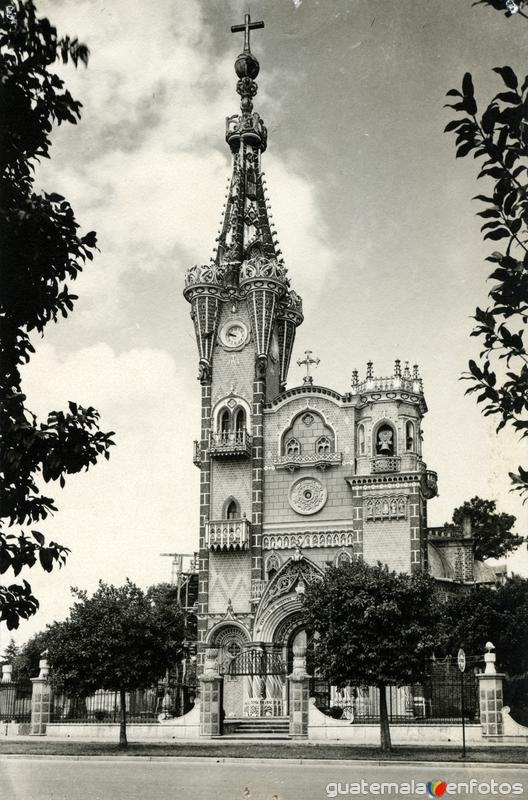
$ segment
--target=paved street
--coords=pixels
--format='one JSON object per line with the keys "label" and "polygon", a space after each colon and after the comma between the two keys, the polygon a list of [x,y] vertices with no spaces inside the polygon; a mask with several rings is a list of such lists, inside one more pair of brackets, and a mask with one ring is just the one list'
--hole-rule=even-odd
{"label": "paved street", "polygon": [[[504,790],[504,784],[524,783],[522,792],[514,796],[528,797],[528,771],[514,765],[473,766],[469,768],[415,766],[411,763],[385,766],[342,762],[338,764],[294,764],[276,760],[263,763],[219,763],[198,759],[156,761],[119,759],[110,761],[94,758],[78,761],[49,758],[37,759],[25,758],[0,759],[0,797],[12,800],[145,800],[150,797],[159,800],[281,800],[324,800],[328,797],[342,797],[345,791],[349,794],[349,784],[363,780],[370,783],[442,780],[467,783],[472,779],[490,784],[493,778]],[[504,792],[473,789],[472,793],[463,790],[443,797],[463,797],[506,796]],[[359,797],[397,796],[395,788],[382,792],[374,787]],[[417,787],[410,797],[429,797]]]}

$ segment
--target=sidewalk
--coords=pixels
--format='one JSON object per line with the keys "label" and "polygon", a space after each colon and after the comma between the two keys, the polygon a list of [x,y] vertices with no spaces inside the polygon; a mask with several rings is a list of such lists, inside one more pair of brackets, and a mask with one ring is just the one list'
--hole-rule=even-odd
{"label": "sidewalk", "polygon": [[290,760],[299,763],[309,760],[369,762],[385,763],[406,762],[443,764],[511,764],[528,766],[528,750],[524,747],[482,747],[472,748],[467,751],[466,759],[462,760],[461,747],[394,747],[390,754],[384,754],[376,747],[353,747],[338,743],[327,744],[303,743],[288,741],[243,740],[182,742],[155,744],[142,744],[131,742],[127,749],[119,749],[117,743],[60,741],[31,737],[18,737],[10,740],[0,740],[0,758],[23,757],[58,757],[74,759],[94,758],[145,758],[149,760],[167,759],[206,759],[216,761],[275,759]]}

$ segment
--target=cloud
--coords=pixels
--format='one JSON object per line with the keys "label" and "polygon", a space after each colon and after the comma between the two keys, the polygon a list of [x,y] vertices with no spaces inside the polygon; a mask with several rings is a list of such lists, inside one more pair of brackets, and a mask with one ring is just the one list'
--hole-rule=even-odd
{"label": "cloud", "polygon": [[183,389],[185,378],[172,357],[162,350],[136,349],[118,354],[107,344],[100,343],[63,356],[51,345],[42,344],[29,367],[24,368],[23,383],[30,408],[43,418],[48,410],[64,408],[68,399],[95,406],[101,412],[101,428],[116,431],[116,443],[108,462],[102,460],[88,471],[69,477],[63,491],[55,484],[45,486],[56,501],[58,513],[39,527],[47,536],[70,547],[72,552],[64,569],[45,576],[37,567],[27,572],[27,577],[41,601],[43,611],[23,627],[24,637],[41,628],[57,614],[63,615],[69,606],[69,585],[94,588],[99,578],[120,584],[128,576],[143,586],[169,578],[169,564],[158,554],[178,550],[191,553],[196,546],[198,503],[198,471],[192,464],[189,430],[199,430],[199,406]]}
{"label": "cloud", "polygon": [[[203,21],[203,6],[191,0],[182,3],[160,2],[154,7],[117,1],[108,7],[99,1],[71,4],[42,3],[41,12],[48,13],[61,31],[73,32],[88,43],[92,52],[88,69],[60,68],[73,94],[84,102],[83,117],[78,127],[65,126],[56,133],[52,160],[41,165],[39,181],[44,188],[63,193],[71,202],[84,229],[96,229],[101,252],[78,284],[84,299],[91,301],[79,319],[87,327],[97,327],[111,316],[118,322],[120,314],[120,281],[126,273],[174,268],[179,289],[186,266],[208,260],[212,252],[230,166],[229,150],[223,139],[224,116],[238,108],[231,53],[218,58],[212,47],[210,29]],[[310,302],[315,304],[317,292],[337,261],[327,241],[315,190],[308,180],[277,154],[264,156],[279,234],[292,276],[299,275],[299,289],[310,288]],[[261,93],[258,101],[269,106],[268,97]]]}

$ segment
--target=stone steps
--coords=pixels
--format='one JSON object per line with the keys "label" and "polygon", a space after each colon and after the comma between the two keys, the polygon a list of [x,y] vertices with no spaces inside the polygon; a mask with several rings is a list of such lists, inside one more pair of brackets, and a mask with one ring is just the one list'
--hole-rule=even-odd
{"label": "stone steps", "polygon": [[273,718],[254,718],[232,719],[224,720],[224,738],[253,738],[257,739],[262,738],[288,738],[289,730],[289,719],[286,717],[277,717]]}

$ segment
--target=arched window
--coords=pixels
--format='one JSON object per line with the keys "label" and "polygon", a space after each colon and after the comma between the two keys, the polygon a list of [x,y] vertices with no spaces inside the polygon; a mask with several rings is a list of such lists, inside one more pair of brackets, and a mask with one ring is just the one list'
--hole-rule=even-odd
{"label": "arched window", "polygon": [[272,553],[267,557],[265,564],[265,570],[267,577],[268,581],[271,581],[273,579],[280,567],[280,559],[276,553]]}
{"label": "arched window", "polygon": [[345,564],[350,564],[352,561],[352,557],[350,553],[345,550],[340,550],[335,559],[335,563],[337,567],[341,566]]}
{"label": "arched window", "polygon": [[406,451],[415,451],[415,429],[413,421],[407,421],[405,426],[406,440]]}
{"label": "arched window", "polygon": [[301,449],[300,442],[296,438],[292,437],[286,441],[285,448],[285,454],[291,456],[300,455]]}
{"label": "arched window", "polygon": [[240,518],[240,512],[239,505],[235,499],[231,499],[228,504],[225,511],[225,519],[236,519]]}
{"label": "arched window", "polygon": [[326,454],[330,454],[332,451],[332,444],[331,440],[328,436],[324,435],[324,436],[319,437],[316,443],[315,449],[317,454],[321,455]]}
{"label": "arched window", "polygon": [[366,450],[365,443],[365,428],[363,424],[358,425],[357,438],[358,443],[357,446],[358,451],[358,455],[365,455]]}
{"label": "arched window", "polygon": [[375,448],[376,454],[382,456],[393,456],[395,453],[395,432],[391,425],[387,424],[383,424],[378,428],[376,433]]}
{"label": "arched window", "polygon": [[235,431],[239,433],[243,432],[246,426],[246,415],[244,409],[240,407],[236,409],[234,417],[234,427]]}
{"label": "arched window", "polygon": [[218,428],[219,432],[227,434],[230,428],[230,413],[228,409],[224,408],[220,413],[218,419]]}

